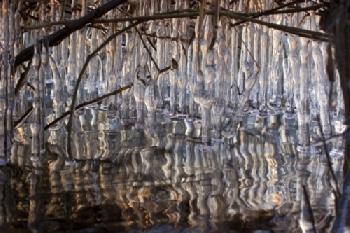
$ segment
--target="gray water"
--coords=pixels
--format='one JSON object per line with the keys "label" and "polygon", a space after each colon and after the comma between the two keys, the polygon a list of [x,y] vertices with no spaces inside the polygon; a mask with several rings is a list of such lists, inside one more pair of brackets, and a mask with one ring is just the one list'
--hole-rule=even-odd
{"label": "gray water", "polygon": [[[76,130],[73,137],[74,151],[74,160],[68,160],[63,153],[64,143],[59,128],[52,129],[48,135],[50,143],[46,145],[46,150],[40,167],[33,167],[30,154],[29,137],[18,138],[13,150],[10,166],[1,168],[0,191],[0,220],[3,224],[0,232],[8,233],[27,232],[50,232],[54,233],[73,232],[89,233],[98,232],[261,232],[302,232],[302,222],[310,222],[312,213],[318,232],[329,232],[335,217],[335,206],[334,183],[330,174],[330,170],[323,144],[318,142],[309,147],[296,146],[297,131],[293,122],[282,121],[277,124],[269,124],[267,119],[262,124],[252,123],[248,117],[239,124],[235,133],[222,139],[211,138],[210,142],[205,142],[194,134],[188,135],[183,118],[175,118],[169,121],[156,120],[157,124],[147,124],[142,127],[133,125],[117,126],[105,123],[94,126],[89,125]],[[327,148],[330,152],[332,167],[341,188],[343,155],[336,150],[337,140],[327,142]],[[311,203],[311,209],[306,206],[307,201]]]}

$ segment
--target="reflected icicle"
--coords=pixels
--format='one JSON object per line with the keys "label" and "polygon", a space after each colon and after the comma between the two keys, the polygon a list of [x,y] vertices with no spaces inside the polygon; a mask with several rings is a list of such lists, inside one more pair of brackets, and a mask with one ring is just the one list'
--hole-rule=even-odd
{"label": "reflected icicle", "polygon": [[2,45],[0,49],[1,53],[1,58],[0,81],[0,159],[1,165],[5,165],[7,162],[7,155],[9,151],[9,148],[7,148],[8,143],[7,120],[7,110],[8,106],[7,91],[8,91],[7,87],[9,80],[10,75],[9,52],[9,43],[10,38],[9,31],[9,0],[3,0],[2,3],[1,16],[2,32],[0,37],[1,39],[1,45]]}

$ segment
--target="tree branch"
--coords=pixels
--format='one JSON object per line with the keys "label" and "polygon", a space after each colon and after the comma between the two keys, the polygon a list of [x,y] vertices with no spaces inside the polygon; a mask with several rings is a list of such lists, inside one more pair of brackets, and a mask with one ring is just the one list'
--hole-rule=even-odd
{"label": "tree branch", "polygon": [[[249,14],[236,12],[225,10],[221,10],[219,14],[223,16],[238,20],[243,20],[249,22],[254,23],[278,30],[284,32],[311,39],[316,40],[328,42],[332,39],[331,35],[327,33],[303,29],[296,27],[289,26],[273,23],[268,22],[261,20],[253,18],[254,14]],[[107,19],[95,20],[94,23],[118,23],[127,21],[138,20],[146,21],[166,19],[176,18],[197,17],[201,14],[197,11],[189,11],[189,10],[182,13],[178,13],[168,12],[154,15],[146,16],[127,17],[121,18]],[[205,11],[204,14],[209,15],[213,15],[216,13],[213,11]]]}
{"label": "tree branch", "polygon": [[19,125],[32,113],[33,109],[32,105],[20,118],[14,121],[14,128],[15,128]]}
{"label": "tree branch", "polygon": [[[88,14],[76,20],[67,21],[65,27],[49,35],[44,37],[37,42],[42,43],[48,45],[49,47],[56,46],[64,39],[74,32],[83,28],[86,24],[90,23],[95,19],[99,18],[111,10],[115,8],[123,3],[127,2],[127,0],[111,0],[92,11]],[[15,68],[24,62],[29,60],[33,57],[34,53],[34,44],[22,50],[15,58],[14,64],[14,68]],[[25,81],[25,76],[18,81],[16,85],[17,93],[22,85]]]}
{"label": "tree branch", "polygon": [[72,98],[72,102],[70,108],[70,115],[69,120],[67,124],[67,139],[68,137],[67,144],[67,151],[69,156],[71,156],[71,142],[70,137],[72,129],[72,123],[75,107],[75,106],[77,99],[78,90],[84,74],[88,66],[88,64],[93,57],[97,55],[99,51],[103,48],[111,41],[116,37],[121,34],[127,31],[141,23],[143,21],[136,21],[123,29],[114,33],[110,36],[100,45],[90,54],[88,55],[86,60],[79,74],[75,87]]}
{"label": "tree branch", "polygon": [[[74,111],[78,110],[85,107],[95,103],[97,103],[111,96],[113,96],[123,92],[124,91],[130,89],[133,85],[134,84],[129,84],[129,85],[119,88],[113,91],[85,102],[78,105],[74,108]],[[58,117],[54,120],[48,124],[44,127],[44,130],[47,130],[52,127],[57,123],[69,115],[70,115],[71,111],[70,110],[65,112],[60,116]]]}

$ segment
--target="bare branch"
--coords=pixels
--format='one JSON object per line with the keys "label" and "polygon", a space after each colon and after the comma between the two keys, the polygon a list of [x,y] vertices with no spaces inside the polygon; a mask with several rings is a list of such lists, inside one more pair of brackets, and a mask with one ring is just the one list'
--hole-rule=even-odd
{"label": "bare branch", "polygon": [[[111,96],[113,96],[121,93],[126,90],[130,89],[133,85],[134,84],[129,84],[129,85],[119,88],[113,91],[98,97],[93,99],[89,101],[87,101],[78,105],[74,108],[74,111],[81,109],[90,105],[93,104],[97,103]],[[65,112],[60,116],[58,117],[54,120],[48,124],[44,127],[44,130],[47,130],[52,127],[59,122],[69,115],[70,115],[71,111],[70,110]]]}
{"label": "bare branch", "polygon": [[[123,3],[127,2],[127,0],[111,0],[92,11],[88,14],[76,20],[68,21],[65,27],[49,35],[44,37],[37,42],[42,43],[48,45],[49,47],[56,46],[64,39],[68,37],[72,33],[83,28],[86,24],[91,23],[94,19],[98,19],[106,13],[115,8]],[[29,60],[33,57],[34,53],[34,44],[22,50],[15,58],[14,67],[16,67],[24,62]],[[25,77],[19,80],[16,85],[17,93],[18,94],[20,88],[17,87],[21,86],[25,81]]]}
{"label": "bare branch", "polygon": [[77,98],[78,90],[84,74],[88,66],[88,64],[93,57],[97,55],[99,51],[103,48],[111,41],[116,37],[121,34],[127,31],[141,23],[143,21],[138,21],[134,23],[133,23],[121,30],[114,33],[110,36],[99,46],[90,54],[88,55],[86,60],[79,74],[74,90],[72,98],[72,102],[70,108],[70,115],[69,120],[67,124],[67,136],[68,140],[67,141],[67,151],[69,156],[71,156],[71,142],[70,138],[72,129],[72,122]]}

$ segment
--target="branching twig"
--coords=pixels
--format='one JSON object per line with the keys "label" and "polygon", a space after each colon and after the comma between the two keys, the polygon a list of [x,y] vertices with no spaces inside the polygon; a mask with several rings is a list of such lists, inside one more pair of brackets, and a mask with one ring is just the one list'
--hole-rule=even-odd
{"label": "branching twig", "polygon": [[142,35],[138,29],[136,27],[135,29],[139,36],[143,45],[147,52],[151,60],[159,73],[160,69],[157,63],[153,57],[152,54],[144,40],[143,41]]}
{"label": "branching twig", "polygon": [[[126,2],[128,0],[111,0],[92,11],[88,14],[76,20],[69,21],[65,26],[65,27],[55,32],[40,39],[38,43],[47,44],[49,47],[56,46],[63,40],[69,36],[72,33],[83,28],[86,24],[90,23],[95,19],[99,18],[109,11],[115,8],[121,4]],[[34,53],[34,45],[31,45],[20,52],[15,58],[14,67],[18,66],[24,62],[29,60],[33,57]],[[16,85],[17,93],[25,81],[25,77],[19,80]]]}
{"label": "branching twig", "polygon": [[[77,105],[74,110],[75,111],[88,106],[92,104],[97,103],[111,96],[113,96],[123,92],[124,91],[130,89],[133,85],[134,84],[129,84],[129,85],[122,87],[111,92],[98,97],[91,100]],[[71,111],[67,111],[62,114],[62,115],[58,117],[54,120],[45,126],[44,130],[46,130],[52,127],[59,122],[69,115],[70,115]]]}
{"label": "branching twig", "polygon": [[121,34],[131,29],[141,23],[143,21],[138,21],[134,23],[133,23],[121,30],[114,33],[110,36],[99,46],[90,54],[87,57],[79,74],[73,93],[72,100],[70,108],[70,116],[67,125],[67,139],[68,137],[67,144],[67,148],[68,156],[71,156],[71,142],[70,138],[72,129],[72,122],[75,109],[75,106],[79,87],[85,72],[91,59],[98,54],[99,51],[103,48],[111,41],[116,37]]}

